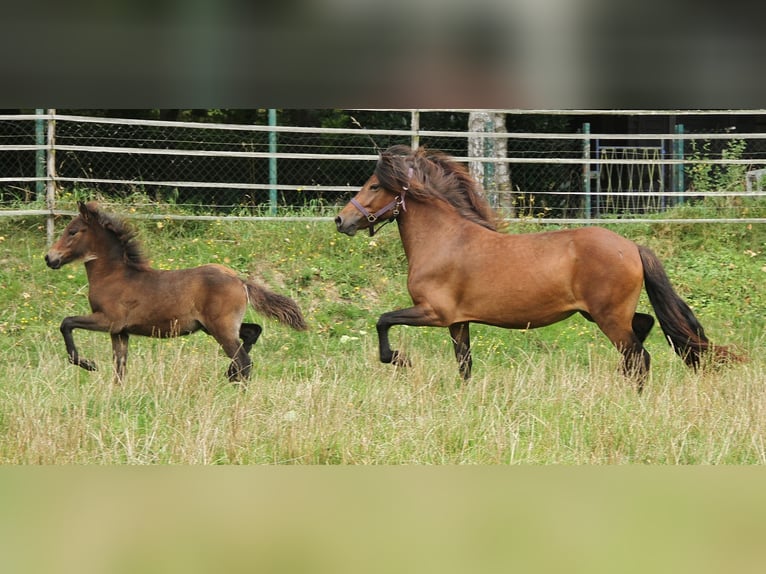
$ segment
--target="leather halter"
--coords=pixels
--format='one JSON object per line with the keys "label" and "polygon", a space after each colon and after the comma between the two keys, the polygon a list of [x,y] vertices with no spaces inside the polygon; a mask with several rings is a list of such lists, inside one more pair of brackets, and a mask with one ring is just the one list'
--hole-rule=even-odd
{"label": "leather halter", "polygon": [[[413,169],[409,167],[408,174],[408,185],[403,186],[401,194],[397,195],[392,201],[374,213],[372,213],[354,198],[350,199],[350,203],[370,222],[369,231],[371,237],[384,226],[397,218],[400,213],[399,208],[406,212],[406,207],[404,195],[409,188],[409,179],[412,177]],[[390,211],[392,212],[393,217],[383,222],[375,230],[375,224],[379,218]]]}

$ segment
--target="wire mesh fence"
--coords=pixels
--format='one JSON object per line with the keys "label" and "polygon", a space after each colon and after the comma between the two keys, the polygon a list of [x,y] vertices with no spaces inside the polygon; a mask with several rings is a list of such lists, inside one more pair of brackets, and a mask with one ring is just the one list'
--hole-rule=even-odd
{"label": "wire mesh fence", "polygon": [[[286,125],[284,113],[273,123],[235,124],[107,118],[50,113],[0,115],[0,214],[11,214],[23,208],[49,213],[70,209],[75,199],[93,196],[118,200],[140,197],[160,205],[168,215],[253,217],[304,214],[327,216],[344,204],[372,173],[379,151],[397,143],[441,149],[462,161],[479,163],[486,195],[509,217],[557,221],[587,221],[604,217],[629,219],[664,212],[667,208],[713,195],[737,201],[761,199],[766,180],[766,134],[751,129],[766,124],[766,113],[735,114],[733,119],[744,118],[743,129],[717,128],[719,117],[714,112],[686,117],[668,113],[674,123],[659,133],[642,133],[634,118],[654,117],[657,113],[623,112],[634,121],[621,134],[589,129],[603,116],[593,112],[524,112],[500,109],[507,130],[480,132],[468,131],[470,110],[349,110],[336,113],[333,126]],[[480,157],[469,157],[470,138],[481,138],[486,144]],[[508,167],[505,181],[496,177],[502,164]]]}

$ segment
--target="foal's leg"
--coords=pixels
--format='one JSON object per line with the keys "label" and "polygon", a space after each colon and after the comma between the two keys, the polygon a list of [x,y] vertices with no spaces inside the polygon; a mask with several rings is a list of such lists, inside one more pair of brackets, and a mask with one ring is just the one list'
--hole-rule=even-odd
{"label": "foal's leg", "polygon": [[224,351],[233,359],[227,371],[227,376],[230,381],[246,381],[250,376],[252,365],[252,361],[245,350],[243,345],[237,340],[232,347],[230,344],[223,345]]}
{"label": "foal's leg", "polygon": [[436,316],[430,308],[416,306],[409,308],[388,312],[381,315],[376,325],[379,341],[379,351],[380,361],[384,363],[392,363],[396,366],[410,366],[411,364],[408,358],[398,351],[391,349],[388,334],[390,327],[394,325],[423,326],[443,326],[438,323]]}
{"label": "foal's leg", "polygon": [[104,332],[109,331],[110,323],[102,314],[96,313],[85,316],[73,316],[67,317],[61,322],[60,329],[64,339],[67,353],[70,363],[89,371],[96,371],[96,364],[92,361],[80,358],[79,354],[73,339],[73,330],[77,328],[93,331]]}
{"label": "foal's leg", "polygon": [[[245,343],[240,343],[239,332],[239,328],[232,334],[224,331],[214,330],[208,325],[205,330],[213,336],[220,345],[226,354],[232,361],[227,371],[227,376],[230,381],[242,381],[249,378],[252,362],[245,349]],[[254,344],[255,339],[251,340]]]}
{"label": "foal's leg", "polygon": [[113,351],[113,360],[115,376],[115,383],[122,383],[125,377],[129,337],[128,333],[124,332],[112,333],[111,336]]}
{"label": "foal's leg", "polygon": [[258,339],[262,332],[262,328],[260,325],[253,323],[243,323],[240,327],[239,336],[242,341],[242,346],[245,353],[249,354],[251,349]]}
{"label": "foal's leg", "polygon": [[462,322],[460,323],[455,323],[449,326],[450,333],[453,343],[456,357],[461,375],[464,380],[469,380],[471,376],[472,362],[470,347],[470,322]]}
{"label": "foal's leg", "polygon": [[227,372],[227,376],[230,381],[243,381],[249,378],[252,366],[252,361],[248,354],[258,339],[262,332],[262,327],[254,323],[244,323],[240,326],[239,333],[239,337],[242,341],[233,355],[228,351],[226,351],[228,345],[221,343],[223,348],[233,360]]}

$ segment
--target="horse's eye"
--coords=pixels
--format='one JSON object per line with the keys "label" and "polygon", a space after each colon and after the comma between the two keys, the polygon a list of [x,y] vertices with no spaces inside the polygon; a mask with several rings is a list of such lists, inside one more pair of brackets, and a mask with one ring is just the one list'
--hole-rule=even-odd
{"label": "horse's eye", "polygon": [[374,192],[379,190],[380,186],[379,184],[373,184],[370,186],[370,190]]}

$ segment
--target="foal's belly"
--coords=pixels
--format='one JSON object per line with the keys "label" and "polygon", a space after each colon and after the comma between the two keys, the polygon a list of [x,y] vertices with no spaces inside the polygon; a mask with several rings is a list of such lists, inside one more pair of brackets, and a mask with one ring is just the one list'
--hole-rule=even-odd
{"label": "foal's belly", "polygon": [[174,320],[154,321],[149,324],[143,324],[129,325],[125,330],[130,334],[151,337],[165,338],[188,335],[199,330],[202,326],[197,322],[183,322],[173,319]]}

